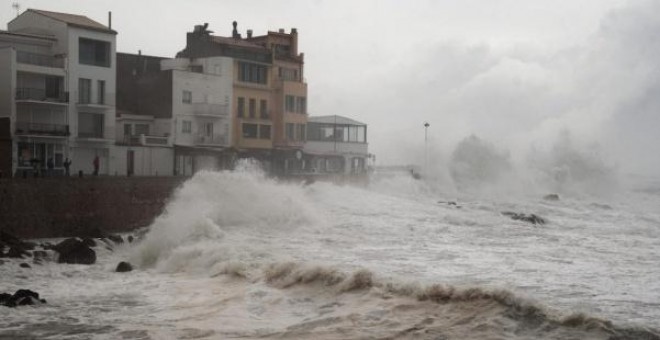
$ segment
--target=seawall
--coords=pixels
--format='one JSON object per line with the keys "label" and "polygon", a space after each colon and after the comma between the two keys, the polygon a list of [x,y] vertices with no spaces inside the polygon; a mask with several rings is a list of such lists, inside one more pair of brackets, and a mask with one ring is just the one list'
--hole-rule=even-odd
{"label": "seawall", "polygon": [[99,229],[105,232],[117,232],[128,231],[149,225],[161,212],[174,190],[188,178],[181,177],[61,177],[52,178],[0,179],[0,229],[22,238],[62,237],[77,236],[93,236]]}

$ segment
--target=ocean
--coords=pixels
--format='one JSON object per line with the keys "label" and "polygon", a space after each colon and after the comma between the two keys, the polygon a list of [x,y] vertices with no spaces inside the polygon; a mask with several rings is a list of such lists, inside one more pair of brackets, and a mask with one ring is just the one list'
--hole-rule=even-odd
{"label": "ocean", "polygon": [[[481,339],[660,339],[660,180],[635,177],[605,196],[576,192],[560,193],[559,200],[546,200],[540,192],[513,192],[467,193],[417,180],[405,172],[375,173],[368,184],[355,186],[319,182],[304,184],[271,180],[255,169],[247,167],[234,172],[200,172],[180,187],[140,241],[111,248],[97,247],[98,262],[93,265],[61,265],[52,261],[27,269],[19,267],[19,261],[6,260],[0,267],[3,292],[29,287],[48,301],[46,305],[11,308],[0,307],[0,339]],[[502,212],[536,214],[547,221],[544,225],[515,220]],[[130,273],[114,273],[118,261],[128,261],[138,268]]]}

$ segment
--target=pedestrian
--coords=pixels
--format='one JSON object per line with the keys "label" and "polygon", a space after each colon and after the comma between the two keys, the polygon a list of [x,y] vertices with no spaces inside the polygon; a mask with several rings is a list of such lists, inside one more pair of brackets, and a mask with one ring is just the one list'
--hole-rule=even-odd
{"label": "pedestrian", "polygon": [[69,177],[70,175],[70,166],[72,163],[72,161],[67,157],[64,162],[63,164],[65,171],[65,176]]}
{"label": "pedestrian", "polygon": [[54,173],[54,161],[52,157],[47,159],[47,175],[48,177],[52,177]]}
{"label": "pedestrian", "polygon": [[94,176],[98,176],[99,172],[100,161],[98,156],[95,156],[95,157],[93,161],[94,172],[93,174]]}

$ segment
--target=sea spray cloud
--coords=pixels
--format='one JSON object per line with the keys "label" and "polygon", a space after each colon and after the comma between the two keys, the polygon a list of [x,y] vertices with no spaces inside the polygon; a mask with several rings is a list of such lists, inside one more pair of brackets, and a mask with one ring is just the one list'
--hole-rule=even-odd
{"label": "sea spray cloud", "polygon": [[[243,255],[231,253],[252,251],[248,239],[250,234],[265,235],[271,232],[290,232],[301,225],[314,223],[315,214],[305,198],[303,189],[298,185],[280,183],[268,178],[250,161],[242,161],[235,171],[223,171],[219,172],[203,171],[199,172],[179,188],[166,208],[164,213],[155,220],[141,245],[136,248],[134,261],[143,266],[159,265],[163,271],[176,271],[186,266],[207,268],[217,262],[235,260]],[[244,239],[226,240],[228,231],[239,231],[231,236],[244,235]],[[245,242],[242,248],[240,242]]]}

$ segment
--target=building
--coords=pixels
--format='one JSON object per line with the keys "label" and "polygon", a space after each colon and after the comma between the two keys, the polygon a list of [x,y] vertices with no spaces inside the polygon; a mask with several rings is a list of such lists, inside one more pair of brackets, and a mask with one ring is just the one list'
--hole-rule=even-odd
{"label": "building", "polygon": [[115,109],[115,61],[116,31],[84,16],[29,9],[8,23],[8,31],[0,31],[0,117],[9,120],[9,136],[3,136],[11,140],[11,173],[20,175],[36,170],[42,172],[50,158],[54,164],[54,172],[63,172],[64,159],[68,158],[73,161],[71,168],[73,172],[92,173],[95,156],[100,158],[100,174],[109,174],[113,172],[111,150],[114,143]]}
{"label": "building", "polygon": [[322,174],[363,174],[367,172],[367,163],[372,156],[368,153],[367,130],[367,125],[349,118],[336,115],[309,117],[307,125],[307,140],[304,147],[304,153],[301,158],[304,162],[304,171]]}
{"label": "building", "polygon": [[[232,117],[231,144],[238,157],[250,157],[260,160],[266,169],[276,174],[283,174],[301,164],[295,155],[303,149],[307,119],[307,85],[304,79],[304,55],[298,52],[298,33],[295,28],[286,34],[283,29],[276,32],[270,31],[261,36],[254,36],[249,29],[245,38],[237,31],[237,23],[234,22],[231,36],[226,37],[212,35],[206,24],[195,26],[194,31],[187,34],[187,43],[185,49],[178,53],[177,58],[199,59],[214,57],[223,57],[230,58],[232,66],[232,90],[229,109]],[[207,72],[202,68],[201,72]]]}
{"label": "building", "polygon": [[[233,153],[229,148],[232,135],[230,110],[232,97],[232,62],[230,58],[222,57],[214,57],[190,59],[186,58],[172,59],[134,54],[118,53],[117,79],[118,83],[118,123],[121,127],[117,134],[118,153],[125,153],[127,172],[138,175],[147,174],[191,175],[200,169],[222,169],[229,168],[233,160]],[[155,147],[165,147],[170,149],[172,160],[167,167],[163,161],[146,168],[148,173],[140,173],[136,172],[132,161],[136,156],[151,159]],[[164,155],[165,151],[158,153]]]}

